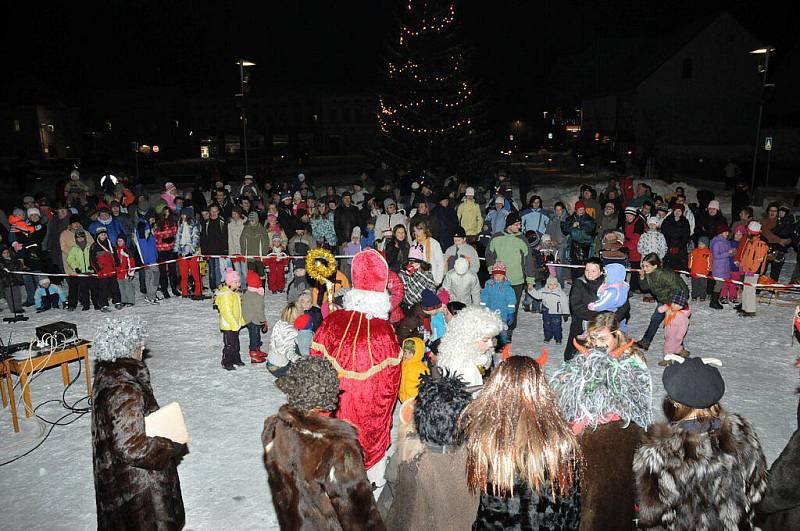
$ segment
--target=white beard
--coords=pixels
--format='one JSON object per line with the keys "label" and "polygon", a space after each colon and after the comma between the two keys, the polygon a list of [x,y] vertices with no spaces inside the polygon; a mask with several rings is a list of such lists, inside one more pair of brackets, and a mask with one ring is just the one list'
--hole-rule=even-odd
{"label": "white beard", "polygon": [[378,292],[356,289],[350,289],[345,294],[343,298],[343,303],[344,309],[361,312],[366,314],[368,318],[376,317],[384,320],[388,320],[391,304],[389,294],[385,292],[380,293]]}

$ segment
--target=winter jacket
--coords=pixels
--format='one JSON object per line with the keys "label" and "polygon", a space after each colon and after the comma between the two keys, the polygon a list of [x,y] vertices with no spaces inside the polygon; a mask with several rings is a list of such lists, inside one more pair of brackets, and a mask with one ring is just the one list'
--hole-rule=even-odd
{"label": "winter jacket", "polygon": [[134,243],[138,253],[139,263],[144,265],[157,263],[157,258],[156,241],[155,237],[151,232],[149,223],[142,218],[137,224],[134,237]]}
{"label": "winter jacket", "polygon": [[392,271],[399,272],[407,263],[410,249],[410,245],[406,239],[401,246],[401,244],[396,245],[395,239],[389,239],[384,246],[384,251],[388,265]]}
{"label": "winter jacket", "polygon": [[650,253],[656,253],[660,259],[663,259],[667,252],[667,244],[663,234],[657,230],[648,230],[646,233],[642,234],[638,242],[637,249],[640,261],[642,256],[643,257]]}
{"label": "winter jacket", "polygon": [[227,222],[228,254],[233,255],[242,254],[241,236],[246,225],[249,225],[249,221],[245,219],[233,220],[232,218]]}
{"label": "winter jacket", "polygon": [[332,247],[336,246],[337,242],[336,234],[333,221],[327,218],[312,218],[310,221],[313,237],[317,242],[322,241]]}
{"label": "winter jacket", "polygon": [[210,219],[201,221],[200,230],[200,246],[204,254],[209,255],[224,255],[228,253],[228,247],[227,224],[220,216],[215,220]]}
{"label": "winter jacket", "polygon": [[299,357],[295,347],[295,340],[298,334],[297,330],[292,323],[279,320],[272,328],[268,349],[269,362],[278,367],[284,367],[290,362],[296,361]]}
{"label": "winter jacket", "polygon": [[727,220],[720,210],[713,216],[710,215],[707,210],[698,215],[694,234],[695,238],[705,236],[710,239],[716,235],[716,228],[722,224],[727,224]]}
{"label": "winter jacket", "polygon": [[640,281],[640,286],[643,291],[650,291],[657,300],[659,304],[671,304],[673,297],[677,294],[682,294],[685,298],[689,298],[689,291],[688,287],[679,274],[667,267],[662,266],[647,274]]}
{"label": "winter jacket", "polygon": [[220,322],[220,331],[239,331],[246,323],[243,318],[242,313],[242,306],[240,297],[238,293],[232,290],[226,285],[222,285],[218,290],[214,302],[219,312]]}
{"label": "winter jacket", "polygon": [[476,305],[480,304],[481,296],[481,291],[480,282],[476,274],[471,271],[467,270],[460,274],[456,269],[451,269],[445,276],[442,286],[448,293],[451,301],[456,301],[461,302],[467,305]]}
{"label": "winter jacket", "polygon": [[800,464],[800,428],[794,432],[784,450],[772,465],[769,471],[766,490],[761,501],[757,507],[757,511],[762,521],[760,527],[762,531],[779,531],[800,529]]}
{"label": "winter jacket", "polygon": [[483,223],[480,206],[472,199],[465,198],[463,202],[457,207],[457,215],[461,226],[465,231],[468,236],[477,236],[481,231]]}
{"label": "winter jacket", "polygon": [[683,350],[683,342],[688,330],[689,323],[689,319],[691,315],[691,310],[688,306],[678,310],[673,310],[671,305],[665,304],[658,307],[658,312],[665,314],[664,327],[664,331],[665,339],[663,347],[663,353],[665,357],[668,354],[677,354]]}
{"label": "winter jacket", "polygon": [[698,274],[707,275],[710,273],[712,265],[712,251],[707,247],[703,248],[697,247],[690,254],[688,263],[690,272],[693,276]]}
{"label": "winter jacket", "polygon": [[431,210],[431,215],[436,221],[436,231],[431,234],[440,244],[444,248],[449,248],[453,243],[453,235],[457,227],[459,227],[459,220],[456,211],[452,208],[438,205]]}
{"label": "winter jacket", "polygon": [[599,216],[596,232],[595,243],[595,249],[599,249],[602,245],[602,240],[606,231],[616,231],[620,229],[619,217],[616,212],[609,216],[603,214]]}
{"label": "winter jacket", "polygon": [[[587,214],[580,216],[574,213],[564,220],[561,225],[563,233],[569,236],[572,243],[575,244],[589,245],[593,242],[596,226],[595,220]],[[577,227],[572,226],[577,222]]]}
{"label": "winter jacket", "polygon": [[[65,273],[69,274],[75,272],[68,260],[68,256],[72,248],[76,246],[75,237],[75,231],[68,229],[62,232],[59,238],[59,243],[61,250],[62,261],[63,261]],[[87,251],[94,242],[94,239],[88,232],[84,231],[86,235],[87,245]]]}
{"label": "winter jacket", "polygon": [[425,260],[430,263],[431,267],[430,273],[437,286],[442,282],[445,270],[444,261],[444,255],[441,247],[438,241],[432,238],[428,238],[423,242],[419,242],[415,240],[411,245],[420,247]]}
{"label": "winter jacket", "polygon": [[516,296],[511,284],[506,280],[497,283],[494,279],[489,279],[481,292],[480,299],[480,305],[488,308],[493,311],[499,312],[501,320],[508,324],[513,317],[516,307]]}
{"label": "winter jacket", "polygon": [[31,226],[33,230],[28,232],[20,232],[16,234],[16,241],[22,244],[24,248],[20,253],[20,257],[24,262],[27,267],[33,271],[41,271],[46,254],[44,250],[44,242],[47,232],[46,224],[40,223]]}
{"label": "winter jacket", "polygon": [[242,317],[246,324],[254,324],[259,325],[266,321],[264,306],[264,301],[263,288],[261,288],[261,293],[250,288],[247,288],[242,295],[241,300]]}
{"label": "winter jacket", "polygon": [[179,223],[175,236],[175,240],[173,250],[180,256],[193,256],[197,254],[199,248],[200,238],[200,225],[193,221]]}
{"label": "winter jacket", "polygon": [[90,257],[92,268],[100,278],[116,278],[117,258],[113,248],[107,239],[104,243],[97,239],[90,249]]}
{"label": "winter jacket", "polygon": [[501,261],[505,263],[506,267],[506,276],[509,282],[514,286],[522,284],[526,282],[530,283],[534,283],[535,279],[532,275],[527,275],[525,265],[529,250],[527,242],[519,233],[515,234],[506,232],[492,238],[486,253],[486,265],[488,270],[497,261]]}
{"label": "winter jacket", "polygon": [[614,312],[628,301],[629,285],[625,282],[626,274],[625,268],[620,264],[613,263],[606,266],[605,269],[606,274],[604,283],[597,289],[598,299],[588,305],[588,309],[597,312]]}
{"label": "winter jacket", "polygon": [[282,405],[277,414],[266,419],[261,439],[272,499],[280,529],[380,531],[385,529],[376,505],[363,463],[363,452],[358,441],[356,428],[348,422],[311,413],[305,413],[288,405]]}
{"label": "winter jacket", "polygon": [[520,212],[523,228],[523,232],[531,231],[535,231],[540,234],[544,234],[547,229],[550,220],[542,208],[535,208],[529,207]]}
{"label": "winter jacket", "polygon": [[676,253],[672,250],[676,248],[678,252],[684,254],[687,252],[686,248],[690,240],[691,233],[688,220],[683,216],[677,221],[674,216],[669,216],[662,221],[661,231],[665,238],[670,255]]}
{"label": "winter jacket", "polygon": [[[565,348],[565,356],[569,357],[576,351],[572,341],[577,337],[584,332],[584,323],[589,322],[596,317],[599,313],[589,309],[588,305],[598,299],[598,290],[604,281],[603,277],[590,281],[583,275],[573,282],[569,295],[570,311],[572,318],[570,325],[569,336]],[[628,320],[630,313],[630,303],[627,301],[614,312],[619,321]]]}
{"label": "winter jacket", "polygon": [[92,394],[92,432],[94,483],[96,498],[98,530],[111,531],[126,529],[151,529],[178,530],[183,528],[185,516],[177,469],[178,459],[172,455],[175,443],[164,437],[146,435],[144,417],[159,409],[150,382],[150,373],[144,362],[130,358],[120,358],[112,362],[100,361],[96,363]]}
{"label": "winter jacket", "polygon": [[[640,216],[636,216],[632,224],[626,221],[623,227],[623,231],[625,236],[624,246],[628,249],[628,256],[630,261],[635,262],[640,262],[642,257],[647,253],[642,252],[640,245],[641,239],[644,238],[647,233],[645,231],[645,226]],[[663,251],[666,252],[666,247]]]}
{"label": "winter jacket", "polygon": [[350,240],[353,228],[360,225],[361,217],[360,210],[352,203],[349,207],[341,205],[336,208],[334,215],[334,225],[336,236],[338,242],[346,242]]}
{"label": "winter jacket", "polygon": [[451,270],[456,259],[460,257],[465,257],[469,264],[469,271],[473,273],[477,274],[480,268],[480,261],[479,256],[476,250],[472,245],[466,243],[460,246],[452,245],[446,250],[444,257],[446,270]]}
{"label": "winter jacket", "polygon": [[421,293],[426,289],[436,292],[437,283],[434,280],[430,271],[423,271],[419,269],[412,274],[405,270],[401,270],[398,275],[404,286],[404,297],[403,302],[406,307],[410,307],[418,303],[421,299]]}
{"label": "winter jacket", "polygon": [[[306,233],[302,237],[296,234],[289,241],[287,249],[288,254],[292,256],[301,256],[307,254],[308,250],[316,248],[317,244],[311,234]],[[304,252],[299,244],[303,244],[306,246]]]}
{"label": "winter jacket", "polygon": [[[60,244],[60,235],[69,227],[69,217],[60,220],[56,215],[47,225],[47,231],[44,243],[44,248],[49,254],[51,260],[60,272],[64,270],[64,255],[61,251]],[[2,235],[0,232],[0,239]]]}
{"label": "winter jacket", "polygon": [[420,377],[425,374],[429,374],[429,370],[423,361],[423,357],[425,350],[425,346],[422,340],[418,337],[408,338],[414,342],[414,355],[411,360],[403,359],[401,366],[401,379],[398,397],[401,403],[411,398],[415,398],[418,394],[418,387],[420,383]]}
{"label": "winter jacket", "polygon": [[92,272],[92,268],[90,254],[90,247],[88,244],[82,249],[76,243],[69,252],[67,259],[67,263],[71,271],[79,274],[83,274]]}
{"label": "winter jacket", "polygon": [[53,294],[57,294],[61,304],[63,306],[67,299],[67,297],[63,290],[57,284],[51,284],[46,288],[41,286],[37,288],[34,294],[34,299],[35,307],[38,309],[42,308],[42,298],[46,297]]}
{"label": "winter jacket", "polygon": [[505,223],[508,215],[509,211],[504,208],[498,210],[494,208],[487,213],[485,223],[490,227],[492,234],[503,233],[506,227]]}
{"label": "winter jacket", "polygon": [[177,223],[169,223],[162,226],[160,223],[151,229],[156,239],[156,248],[157,252],[166,252],[174,250],[175,237],[178,227]]}
{"label": "winter jacket", "polygon": [[239,253],[245,256],[264,256],[268,255],[271,249],[271,243],[266,228],[260,224],[248,224],[244,226],[239,238]]}
{"label": "winter jacket", "polygon": [[714,531],[733,531],[753,529],[752,523],[756,505],[766,488],[766,463],[758,437],[749,422],[737,414],[723,412],[719,419],[719,429],[709,429],[692,421],[668,424],[659,423],[650,427],[634,457],[633,468],[639,495],[639,524],[642,529]]}
{"label": "winter jacket", "polygon": [[104,226],[107,230],[109,241],[112,242],[112,246],[116,246],[117,238],[121,235],[127,239],[128,235],[121,223],[118,219],[111,217],[107,220],[103,221],[99,219],[89,225],[88,231],[92,236],[96,238],[96,231],[100,226]]}
{"label": "winter jacket", "polygon": [[581,512],[580,489],[577,477],[572,491],[562,498],[554,491],[552,482],[547,479],[539,486],[539,493],[526,483],[519,482],[513,486],[513,495],[493,494],[494,488],[490,482],[487,486],[485,492],[481,492],[477,516],[472,529],[497,531],[508,530],[577,530],[580,524]]}
{"label": "winter jacket", "polygon": [[403,320],[404,314],[401,304],[404,298],[404,285],[398,274],[390,270],[388,274],[387,287],[390,297],[390,307],[389,322],[393,324]]}
{"label": "winter jacket", "polygon": [[527,291],[534,299],[541,300],[543,305],[549,314],[560,315],[569,315],[570,311],[569,299],[566,293],[558,286],[546,286],[540,289],[531,288]]}
{"label": "winter jacket", "polygon": [[768,245],[760,236],[756,235],[750,237],[746,240],[740,241],[740,251],[736,251],[739,258],[739,270],[746,273],[750,273],[763,274],[766,269],[767,260],[766,260],[769,250]]}
{"label": "winter jacket", "polygon": [[408,217],[403,213],[397,212],[391,215],[387,214],[382,214],[377,217],[375,225],[375,230],[376,238],[380,239],[391,236],[394,228],[398,225],[402,225],[406,227],[406,232],[409,233]]}
{"label": "winter jacket", "polygon": [[120,280],[130,277],[132,278],[135,272],[133,268],[135,267],[135,261],[129,249],[125,246],[118,246],[115,250],[116,258],[117,256],[116,277],[119,281]]}

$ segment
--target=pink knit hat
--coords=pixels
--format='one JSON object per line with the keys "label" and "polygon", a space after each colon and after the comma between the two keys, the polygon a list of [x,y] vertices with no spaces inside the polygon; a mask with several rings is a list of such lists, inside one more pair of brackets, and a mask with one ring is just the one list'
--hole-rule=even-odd
{"label": "pink knit hat", "polygon": [[241,279],[239,273],[232,269],[228,268],[225,273],[225,282],[228,286],[233,287],[234,285],[239,286],[241,283]]}

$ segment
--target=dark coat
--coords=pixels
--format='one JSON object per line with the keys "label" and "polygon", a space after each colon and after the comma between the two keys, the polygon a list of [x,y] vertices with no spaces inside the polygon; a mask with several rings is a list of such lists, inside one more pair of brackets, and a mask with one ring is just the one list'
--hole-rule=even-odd
{"label": "dark coat", "polygon": [[700,236],[705,236],[710,239],[716,236],[716,226],[723,224],[727,224],[727,220],[720,210],[713,216],[705,209],[698,217],[697,215],[695,230],[695,242]]}
{"label": "dark coat", "polygon": [[274,506],[281,530],[385,530],[364,467],[363,455],[355,428],[347,422],[314,414],[306,414],[288,405],[283,405],[277,414],[266,419],[262,436],[262,442],[265,450],[264,457]]}
{"label": "dark coat", "polygon": [[431,217],[435,219],[436,232],[432,235],[440,244],[442,249],[446,249],[453,245],[453,235],[455,230],[460,224],[456,210],[450,207],[445,207],[441,205],[437,205],[431,211]]}
{"label": "dark coat", "polygon": [[[571,321],[569,334],[564,353],[565,359],[571,359],[574,355],[576,351],[572,340],[583,333],[583,321],[590,321],[600,313],[588,309],[588,305],[597,300],[597,291],[604,281],[603,275],[594,281],[590,281],[583,275],[573,282],[571,290],[569,294]],[[628,318],[630,313],[630,304],[627,300],[624,305],[618,308],[615,313],[619,320],[623,320]]]}
{"label": "dark coat", "polygon": [[664,263],[675,269],[687,269],[688,265],[688,253],[687,246],[691,238],[690,226],[688,220],[683,216],[677,221],[673,215],[670,215],[662,222],[661,231],[665,238],[668,249],[667,255],[664,259]]}
{"label": "dark coat", "polygon": [[589,427],[585,428],[579,440],[585,460],[585,471],[581,486],[581,513],[580,530],[585,531],[613,530],[617,531],[634,530],[636,494],[632,466],[634,453],[644,432],[640,427],[632,423],[626,429],[621,421],[599,425],[596,431]]}
{"label": "dark coat", "polygon": [[491,484],[487,485],[487,492],[481,494],[477,517],[473,525],[472,530],[521,531],[545,530],[554,531],[579,530],[581,511],[581,500],[580,489],[576,486],[567,498],[558,498],[552,488],[552,483],[546,481],[540,488],[542,492],[538,494],[525,483],[519,483],[514,486],[513,496],[500,496],[491,494],[493,488]]}
{"label": "dark coat", "polygon": [[210,255],[223,255],[228,253],[228,238],[227,225],[221,216],[215,220],[209,219],[201,222],[200,235],[200,246],[203,254]]}
{"label": "dark coat", "polygon": [[346,206],[342,205],[338,206],[334,212],[334,227],[337,239],[340,244],[345,244],[351,240],[353,227],[360,226],[361,218],[360,210],[355,205],[351,204],[350,206]]}
{"label": "dark coat", "polygon": [[742,531],[751,529],[756,504],[761,498],[766,486],[766,462],[757,436],[749,422],[736,414],[722,413],[719,428],[715,430],[684,431],[679,424],[657,424],[650,427],[634,457],[633,468],[639,496],[639,524],[642,529],[710,531]]}
{"label": "dark coat", "polygon": [[397,273],[403,268],[408,261],[410,246],[407,239],[396,244],[394,238],[390,238],[387,242],[384,250],[387,262],[391,270]]}
{"label": "dark coat", "polygon": [[[794,432],[787,445],[769,470],[767,487],[762,500],[757,507],[757,511],[762,531],[800,530],[800,428]],[[800,415],[800,407],[797,414]]]}
{"label": "dark coat", "polygon": [[93,402],[92,426],[94,477],[99,530],[165,530],[182,529],[185,519],[176,459],[172,454],[175,444],[167,438],[145,436],[144,417],[159,408],[152,391],[149,372],[145,364],[132,358],[122,358],[112,362],[100,362],[96,364],[92,398]]}

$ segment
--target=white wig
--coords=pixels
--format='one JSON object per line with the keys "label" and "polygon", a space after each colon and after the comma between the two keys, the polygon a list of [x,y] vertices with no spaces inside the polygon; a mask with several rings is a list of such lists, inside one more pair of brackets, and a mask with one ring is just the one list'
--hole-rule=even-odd
{"label": "white wig", "polygon": [[145,345],[147,334],[145,328],[146,322],[142,321],[139,316],[124,318],[106,318],[97,329],[94,340],[91,346],[91,353],[94,360],[111,362],[119,358],[131,358],[137,350]]}
{"label": "white wig", "polygon": [[493,337],[497,335],[504,329],[504,325],[498,313],[480,307],[470,306],[460,311],[447,325],[447,329],[438,348],[438,364],[445,367],[458,366],[465,363],[474,363],[477,358],[483,354],[476,346],[476,342],[484,337]]}

